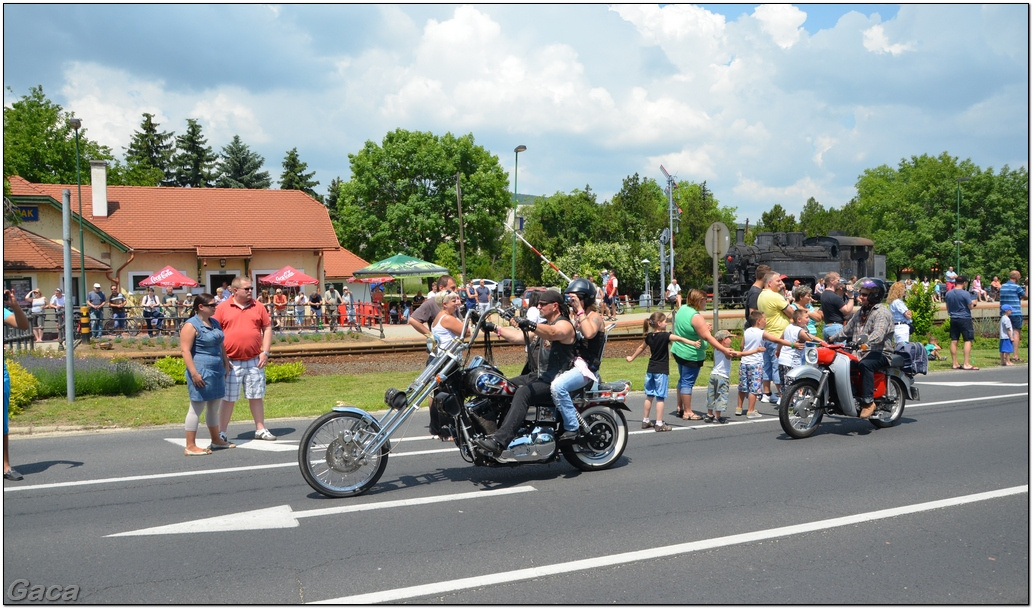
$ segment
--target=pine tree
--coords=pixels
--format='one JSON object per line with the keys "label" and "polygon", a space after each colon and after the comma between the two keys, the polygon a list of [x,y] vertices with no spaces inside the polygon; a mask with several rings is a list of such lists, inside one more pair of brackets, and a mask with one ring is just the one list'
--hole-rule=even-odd
{"label": "pine tree", "polygon": [[246,144],[242,142],[239,135],[235,135],[231,143],[223,147],[218,167],[218,176],[214,185],[221,188],[237,188],[268,189],[272,182],[268,171],[260,171],[265,161],[263,157],[256,152],[252,152]]}
{"label": "pine tree", "polygon": [[196,119],[187,119],[187,131],[185,135],[176,137],[177,152],[173,160],[176,185],[184,187],[212,187],[214,167],[218,158],[202,134],[200,125]]}
{"label": "pine tree", "polygon": [[322,202],[323,198],[315,193],[313,189],[320,182],[310,180],[316,172],[305,173],[307,169],[307,164],[301,161],[298,156],[296,147],[288,152],[282,164],[284,170],[281,176],[280,183],[281,190],[299,190],[304,192],[315,199]]}
{"label": "pine tree", "polygon": [[329,186],[325,200],[325,204],[328,209],[329,216],[332,222],[338,222],[340,218],[338,208],[338,202],[340,194],[340,187],[342,183],[341,179],[339,177],[335,177]]}
{"label": "pine tree", "polygon": [[172,164],[173,156],[175,152],[174,135],[172,131],[164,132],[158,132],[159,124],[153,121],[154,115],[149,113],[143,113],[143,119],[139,131],[134,132],[129,145],[126,149],[126,175],[146,176],[155,174],[149,169],[158,169],[162,175],[156,183],[150,185],[172,186],[176,184],[175,172]]}

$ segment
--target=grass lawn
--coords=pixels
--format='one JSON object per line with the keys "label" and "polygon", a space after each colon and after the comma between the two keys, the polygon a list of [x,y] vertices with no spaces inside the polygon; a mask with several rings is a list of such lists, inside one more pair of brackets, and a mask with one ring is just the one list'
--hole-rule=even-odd
{"label": "grass lawn", "polygon": [[[115,396],[89,396],[77,398],[71,405],[66,398],[52,398],[32,403],[23,413],[10,421],[11,427],[36,426],[132,427],[183,423],[188,406],[186,386],[178,385],[171,388],[142,393],[133,397]],[[318,416],[339,402],[372,411],[383,409],[383,394],[388,387],[403,389],[416,377],[418,370],[407,372],[377,373],[350,375],[305,376],[296,381],[270,384],[267,388],[266,417],[271,419],[285,417],[301,418]],[[630,365],[622,358],[605,358],[603,364],[604,380],[629,379],[634,390],[641,391],[647,359],[641,356]],[[971,358],[973,365],[984,368],[1000,365],[996,339],[977,339]],[[943,350],[944,360],[929,362],[930,372],[951,369],[950,357],[946,343]],[[236,403],[233,421],[251,421],[246,399]],[[708,361],[701,371],[696,386],[705,389],[713,365]],[[733,361],[731,382],[733,397],[738,379],[738,366]],[[502,366],[502,371],[508,375],[518,374],[520,365]],[[705,408],[705,400],[698,397],[693,407],[698,411]],[[672,361],[672,388],[677,382],[677,371]],[[958,372],[959,378],[966,373]]]}

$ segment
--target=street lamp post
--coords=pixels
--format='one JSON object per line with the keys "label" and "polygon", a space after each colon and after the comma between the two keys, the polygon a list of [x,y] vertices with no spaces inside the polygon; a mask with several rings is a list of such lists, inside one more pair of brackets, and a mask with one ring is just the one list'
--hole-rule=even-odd
{"label": "street lamp post", "polygon": [[514,194],[512,230],[513,231],[512,240],[512,257],[510,295],[510,301],[515,295],[515,275],[516,253],[516,232],[517,228],[518,192],[518,169],[519,153],[527,149],[525,145],[519,145],[514,149],[515,157],[514,180]]}
{"label": "street lamp post", "polygon": [[961,274],[960,259],[960,247],[961,243],[960,236],[960,207],[962,195],[960,183],[969,181],[971,177],[959,177],[957,180],[957,215],[956,238],[955,242],[956,248],[956,262],[955,267],[957,273]]}
{"label": "street lamp post", "polygon": [[76,171],[77,177],[77,187],[79,226],[80,248],[80,306],[85,306],[86,298],[86,286],[83,221],[82,212],[81,185],[79,141],[79,130],[81,127],[81,120],[75,117],[68,119],[68,125],[75,130]]}
{"label": "street lamp post", "polygon": [[647,312],[651,311],[651,306],[652,302],[649,281],[649,272],[648,272],[650,261],[649,259],[644,259],[641,261],[644,266],[645,272],[645,284],[646,300]]}

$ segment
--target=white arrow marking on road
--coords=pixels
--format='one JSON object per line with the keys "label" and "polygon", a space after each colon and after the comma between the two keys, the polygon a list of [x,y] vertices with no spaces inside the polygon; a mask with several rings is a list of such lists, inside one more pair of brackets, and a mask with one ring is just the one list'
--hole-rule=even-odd
{"label": "white arrow marking on road", "polygon": [[[296,442],[280,440],[274,442],[257,440],[251,441],[235,441],[236,447],[269,452],[296,452],[299,448]],[[166,441],[181,447],[185,448],[185,438],[165,438]],[[207,447],[211,442],[206,443],[203,441],[198,444],[199,447]]]}
{"label": "white arrow marking on road", "polygon": [[289,505],[285,505],[239,513],[109,535],[106,537],[112,537],[236,531],[246,531],[267,529],[293,528],[298,526],[298,519],[319,516],[402,507],[454,501],[486,498],[535,491],[534,487],[522,486],[512,488],[384,502],[358,505],[351,505],[294,512]]}
{"label": "white arrow marking on road", "polygon": [[926,382],[915,382],[915,384],[926,385],[932,385],[954,387],[982,386],[995,387],[1024,387],[1028,386],[1028,383],[1010,383],[990,381],[970,382]]}

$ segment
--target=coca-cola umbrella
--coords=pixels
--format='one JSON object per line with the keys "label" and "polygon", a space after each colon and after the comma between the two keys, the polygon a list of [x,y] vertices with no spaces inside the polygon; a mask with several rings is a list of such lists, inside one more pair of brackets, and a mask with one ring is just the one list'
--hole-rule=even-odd
{"label": "coca-cola umbrella", "polygon": [[265,276],[258,278],[259,284],[266,285],[272,285],[284,287],[298,287],[303,285],[318,284],[318,280],[288,265],[275,272]]}
{"label": "coca-cola umbrella", "polygon": [[178,271],[171,266],[167,266],[143,280],[138,285],[143,286],[174,287],[186,286],[191,287],[198,286],[197,282]]}

